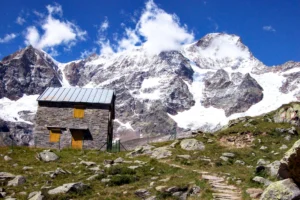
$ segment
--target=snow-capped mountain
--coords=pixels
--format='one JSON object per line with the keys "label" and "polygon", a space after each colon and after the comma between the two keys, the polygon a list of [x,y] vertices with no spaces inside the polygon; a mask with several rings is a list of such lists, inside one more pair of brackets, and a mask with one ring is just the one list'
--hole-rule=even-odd
{"label": "snow-capped mountain", "polygon": [[[231,119],[247,115],[255,116],[275,109],[285,103],[300,100],[300,63],[294,62],[288,62],[280,66],[268,67],[254,57],[248,48],[243,44],[238,36],[218,33],[213,33],[205,36],[197,42],[182,47],[181,51],[172,51],[162,52],[157,55],[148,54],[144,46],[136,47],[130,50],[112,54],[100,55],[92,55],[88,58],[63,64],[56,61],[42,51],[29,47],[19,51],[14,54],[3,59],[0,63],[0,106],[1,113],[0,118],[5,120],[15,122],[19,121],[28,122],[20,111],[28,110],[34,113],[36,108],[33,95],[39,94],[48,86],[65,86],[96,87],[113,88],[117,93],[115,131],[123,138],[137,137],[139,134],[156,135],[160,134],[164,135],[188,129],[216,130],[227,123]],[[18,105],[17,109],[10,114],[10,110],[13,105]],[[27,104],[31,107],[21,103],[27,97]]]}

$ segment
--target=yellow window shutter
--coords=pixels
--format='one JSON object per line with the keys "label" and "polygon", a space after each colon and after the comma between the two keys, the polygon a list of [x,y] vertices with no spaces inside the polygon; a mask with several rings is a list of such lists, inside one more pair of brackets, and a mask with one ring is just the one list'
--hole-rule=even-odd
{"label": "yellow window shutter", "polygon": [[59,130],[61,129],[53,129],[51,130],[50,131],[50,140],[49,138],[50,142],[59,142],[60,138],[61,131]]}
{"label": "yellow window shutter", "polygon": [[74,118],[84,118],[84,107],[82,106],[76,106],[74,109]]}

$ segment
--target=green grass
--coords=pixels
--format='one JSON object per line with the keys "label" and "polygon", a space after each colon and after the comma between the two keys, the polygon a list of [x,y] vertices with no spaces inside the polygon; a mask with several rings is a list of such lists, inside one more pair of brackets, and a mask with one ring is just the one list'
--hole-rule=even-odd
{"label": "green grass", "polygon": [[[9,156],[13,159],[7,162],[3,161],[3,157],[0,157],[0,171],[8,172],[18,175],[26,176],[27,182],[21,186],[15,187],[2,186],[9,195],[15,193],[15,198],[20,199],[27,199],[29,193],[35,191],[40,191],[43,186],[54,188],[63,184],[73,182],[82,182],[89,185],[90,189],[86,190],[81,193],[72,193],[64,195],[52,196],[47,195],[48,188],[41,191],[46,195],[46,199],[96,199],[115,200],[140,199],[135,196],[134,191],[143,188],[148,189],[151,195],[155,195],[160,199],[174,199],[168,194],[155,191],[155,186],[176,186],[183,187],[197,185],[201,188],[200,199],[212,199],[212,190],[207,182],[201,179],[201,175],[192,170],[204,171],[227,177],[230,184],[237,185],[242,191],[243,199],[251,199],[245,190],[252,187],[263,188],[263,186],[252,181],[252,178],[257,175],[262,176],[275,182],[275,177],[269,177],[267,173],[263,172],[259,174],[255,174],[255,169],[258,159],[262,158],[271,162],[281,159],[287,150],[281,150],[278,148],[284,144],[290,148],[299,137],[296,135],[291,137],[290,142],[283,139],[288,133],[278,133],[275,128],[290,128],[292,125],[285,123],[273,123],[269,122],[269,118],[273,118],[277,111],[272,112],[261,116],[250,118],[249,122],[242,122],[213,134],[200,134],[194,138],[205,143],[205,150],[201,151],[188,151],[181,149],[179,145],[172,149],[172,156],[166,159],[168,164],[176,164],[184,167],[184,169],[172,167],[162,162],[149,158],[149,156],[140,156],[133,158],[128,158],[124,155],[129,152],[112,153],[102,152],[91,150],[82,150],[64,149],[60,151],[52,150],[61,158],[55,162],[45,163],[38,160],[35,157],[37,153],[42,151],[42,149],[29,148],[25,147],[16,147],[13,151],[9,148],[0,148],[0,154]],[[253,134],[254,140],[252,144],[243,148],[238,148],[220,143],[220,138],[231,136],[241,136],[249,133]],[[103,164],[104,160],[113,160],[119,157],[123,157],[127,161],[139,160],[147,163],[146,164],[134,170],[128,168],[128,166],[139,165],[135,163],[125,163],[106,169]],[[85,180],[94,174],[86,166],[79,164],[81,160],[92,161],[97,163],[104,172],[98,175],[95,180],[89,181]],[[53,179],[46,175],[41,175],[42,172],[53,171],[58,168],[70,171],[72,174],[60,174]],[[225,152],[235,153],[235,157],[226,162],[219,158]],[[150,144],[156,147],[168,146],[174,141],[167,141],[158,143]],[[184,154],[191,155],[191,159],[187,160],[175,156]],[[111,183],[101,183],[102,178],[111,178]],[[23,171],[23,166],[30,166],[34,168],[33,170]],[[245,165],[236,164],[236,160],[241,160],[245,162]],[[23,191],[27,192],[26,197],[18,194]],[[260,146],[266,146],[267,150],[261,150]],[[154,181],[155,183],[153,187],[149,187],[150,183]],[[199,197],[189,197],[189,199],[199,199]],[[170,179],[166,182],[161,182],[162,179]],[[238,186],[236,180],[242,180]],[[210,159],[211,162],[206,161],[202,159]],[[245,127],[247,123],[253,125]],[[207,140],[214,141],[208,144]],[[152,180],[153,177],[157,177],[157,180]],[[296,130],[300,133],[299,126]],[[73,166],[71,163],[77,163]]]}

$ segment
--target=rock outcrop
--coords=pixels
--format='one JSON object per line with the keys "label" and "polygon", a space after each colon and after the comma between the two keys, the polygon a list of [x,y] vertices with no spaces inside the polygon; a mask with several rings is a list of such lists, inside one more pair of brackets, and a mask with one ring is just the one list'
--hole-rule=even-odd
{"label": "rock outcrop", "polygon": [[292,148],[287,151],[282,159],[281,159],[279,168],[278,173],[279,177],[283,179],[292,178],[296,183],[300,183],[300,168],[297,166],[300,166],[300,140],[298,140],[292,147]]}
{"label": "rock outcrop", "polygon": [[25,94],[27,95],[38,94],[42,93],[46,87],[51,86],[57,87],[61,86],[60,80],[62,78],[59,72],[58,67],[50,57],[45,53],[36,49],[31,46],[27,46],[29,47],[20,50],[15,53],[4,58],[0,63],[0,98],[6,97],[10,99],[15,100],[21,97]]}
{"label": "rock outcrop", "polygon": [[253,105],[257,103],[262,100],[263,96],[263,89],[252,76],[248,73],[244,75],[240,73],[232,73],[230,78],[229,74],[224,70],[220,69],[213,74],[205,78],[205,88],[203,92],[204,98],[202,102],[204,106],[208,107],[212,106],[216,108],[222,108],[225,112],[226,116],[230,116],[232,114],[246,111]]}
{"label": "rock outcrop", "polygon": [[275,182],[269,185],[265,190],[262,195],[260,199],[263,200],[295,200],[300,198],[300,190],[296,184],[294,183],[292,179],[286,179],[284,180]]}

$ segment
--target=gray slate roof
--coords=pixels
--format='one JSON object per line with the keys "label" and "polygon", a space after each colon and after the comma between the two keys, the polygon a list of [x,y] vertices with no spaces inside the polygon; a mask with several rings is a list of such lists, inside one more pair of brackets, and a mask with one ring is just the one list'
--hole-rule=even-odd
{"label": "gray slate roof", "polygon": [[114,91],[109,89],[91,88],[64,88],[60,87],[60,88],[49,87],[38,97],[37,101],[42,102],[62,102],[81,103],[102,104],[111,104],[114,95]]}

